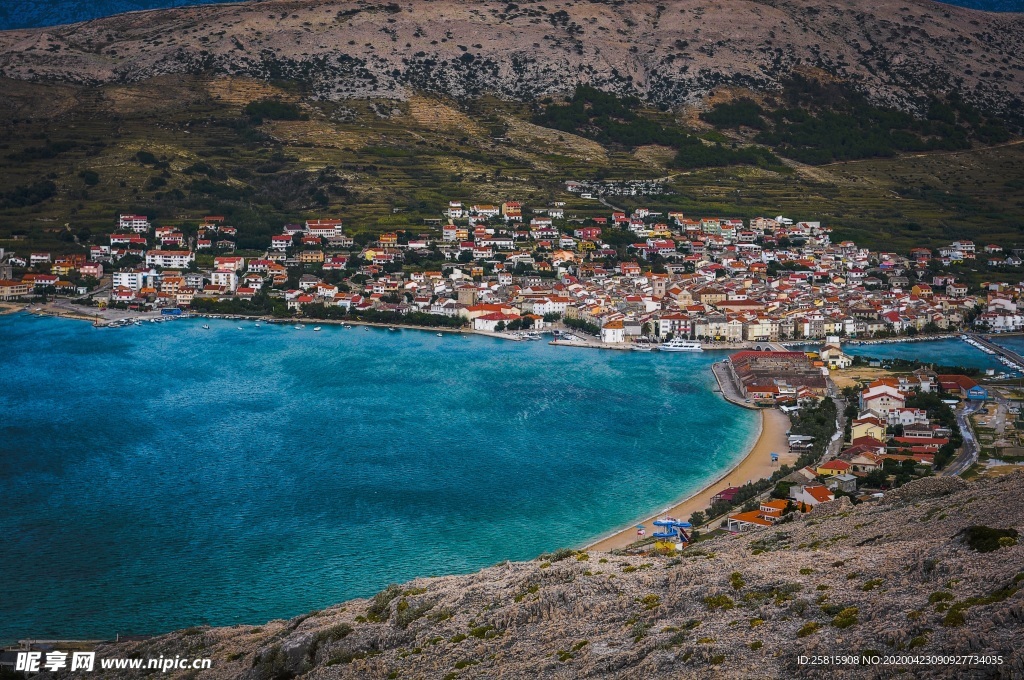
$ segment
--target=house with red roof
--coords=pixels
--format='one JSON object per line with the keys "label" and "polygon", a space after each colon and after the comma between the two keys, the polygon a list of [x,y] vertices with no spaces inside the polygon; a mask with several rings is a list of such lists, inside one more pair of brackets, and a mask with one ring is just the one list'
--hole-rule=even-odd
{"label": "house with red roof", "polygon": [[790,496],[795,501],[813,507],[819,504],[834,500],[834,494],[828,488],[820,484],[815,485],[802,485],[798,486],[794,485],[790,490]]}
{"label": "house with red roof", "polygon": [[729,515],[727,526],[729,531],[736,532],[771,526],[780,520],[790,505],[790,501],[778,499],[773,499],[762,502],[757,510],[737,513]]}
{"label": "house with red roof", "polygon": [[831,476],[845,474],[849,473],[852,469],[852,465],[844,460],[836,459],[819,465],[816,469],[817,474],[823,476]]}

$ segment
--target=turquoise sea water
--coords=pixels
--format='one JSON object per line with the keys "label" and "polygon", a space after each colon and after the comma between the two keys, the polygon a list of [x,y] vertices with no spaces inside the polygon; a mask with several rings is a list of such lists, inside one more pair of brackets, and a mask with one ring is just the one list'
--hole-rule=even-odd
{"label": "turquoise sea water", "polygon": [[93,329],[88,323],[20,315],[0,317],[0,532],[5,550],[0,565],[0,641],[23,637],[105,637],[120,633],[154,633],[197,624],[261,623],[376,592],[387,584],[419,576],[471,571],[507,559],[529,559],[542,552],[586,542],[694,491],[738,460],[757,434],[757,414],[728,405],[713,391],[712,354],[608,352],[422,332],[324,326],[323,332],[240,322],[187,320],[119,329]]}
{"label": "turquoise sea water", "polygon": [[[918,342],[905,342],[885,344],[854,345],[847,343],[842,344],[844,352],[852,355],[865,356],[881,359],[894,358],[932,362],[938,365],[973,367],[1002,371],[1007,370],[997,359],[958,339],[941,340]],[[1002,343],[1004,339],[1000,338],[998,342]]]}

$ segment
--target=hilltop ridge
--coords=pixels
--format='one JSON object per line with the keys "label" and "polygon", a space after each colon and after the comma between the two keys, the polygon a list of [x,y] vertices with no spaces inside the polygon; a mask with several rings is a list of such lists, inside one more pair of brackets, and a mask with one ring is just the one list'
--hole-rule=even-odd
{"label": "hilltop ridge", "polygon": [[[101,647],[100,656],[212,656],[214,668],[202,677],[259,679],[303,677],[318,678],[732,677],[769,677],[883,677],[903,667],[917,677],[1021,677],[1024,657],[1018,645],[1024,626],[1024,546],[1009,540],[994,550],[964,538],[966,527],[1021,528],[1024,523],[1024,472],[989,481],[968,483],[956,478],[924,478],[889,493],[883,501],[851,507],[846,498],[820,506],[803,518],[759,532],[715,538],[688,548],[679,557],[631,556],[563,550],[527,563],[506,563],[469,575],[422,579],[389,588],[370,600],[356,600],[287,621],[275,621],[259,627],[193,628],[140,642]],[[898,655],[962,654],[1002,655],[1001,665],[942,665],[806,666],[798,658],[817,654]],[[127,671],[109,677],[142,677]]]}
{"label": "hilltop ridge", "polygon": [[812,0],[780,0],[696,3],[668,0],[660,3],[598,2],[461,3],[444,0],[380,3],[342,1],[273,0],[255,3],[221,4],[130,13],[72,25],[0,32],[0,76],[17,79],[92,84],[142,81],[165,74],[214,73],[300,81],[314,99],[337,100],[355,97],[408,98],[415,90],[471,97],[487,93],[518,100],[569,93],[580,83],[636,96],[668,108],[700,99],[721,85],[775,91],[791,74],[803,72],[848,82],[879,104],[920,111],[928,96],[958,90],[982,110],[1021,117],[1024,59],[1017,47],[1024,42],[1024,15],[987,13],[921,0],[849,1],[831,5]]}

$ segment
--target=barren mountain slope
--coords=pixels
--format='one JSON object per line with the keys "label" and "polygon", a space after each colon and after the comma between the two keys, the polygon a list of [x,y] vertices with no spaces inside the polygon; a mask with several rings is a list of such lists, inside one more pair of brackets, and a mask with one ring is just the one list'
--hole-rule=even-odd
{"label": "barren mountain slope", "polygon": [[817,69],[854,84],[879,101],[910,108],[926,92],[959,88],[985,109],[1022,111],[1024,15],[983,13],[922,0],[850,0],[828,4],[812,0],[613,2],[476,3],[419,0],[391,3],[271,0],[262,2],[140,12],[68,26],[0,32],[0,75],[23,79],[87,82],[136,81],[167,73],[219,71],[265,78],[291,77],[305,82],[313,96],[328,99],[367,96],[407,98],[414,88],[460,95],[489,93],[520,99],[569,91],[579,82],[640,94],[652,102],[671,105],[694,99],[723,84],[770,89],[796,69]]}
{"label": "barren mountain slope", "polygon": [[[357,600],[288,621],[276,621],[258,627],[194,628],[149,640],[101,647],[100,657],[213,657],[212,678],[432,678],[891,677],[897,667],[799,666],[799,655],[832,654],[900,655],[956,654],[1003,655],[1001,665],[915,665],[912,677],[1022,677],[1024,658],[1019,645],[1024,629],[1024,543],[980,553],[967,545],[960,532],[969,525],[1024,529],[1024,472],[970,485],[958,479],[923,479],[901,488],[882,501],[851,508],[845,499],[821,506],[805,518],[749,535],[717,538],[687,549],[681,557],[631,556],[565,551],[527,563],[502,564],[471,575],[416,580],[403,586],[393,586],[371,600]],[[108,677],[142,677],[125,673]]]}

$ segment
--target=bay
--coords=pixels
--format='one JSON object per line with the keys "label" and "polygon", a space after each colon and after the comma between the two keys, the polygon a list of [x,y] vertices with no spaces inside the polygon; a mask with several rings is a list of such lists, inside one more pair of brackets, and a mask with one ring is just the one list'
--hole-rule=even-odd
{"label": "bay", "polygon": [[94,329],[85,322],[18,315],[0,317],[0,530],[6,550],[0,565],[0,642],[26,637],[109,637],[117,633],[156,633],[193,625],[259,624],[373,593],[413,577],[463,572],[586,542],[695,491],[739,460],[757,436],[758,414],[726,404],[713,390],[710,364],[723,355],[594,351],[465,335],[326,326],[320,331],[247,322],[186,320],[118,329]]}

